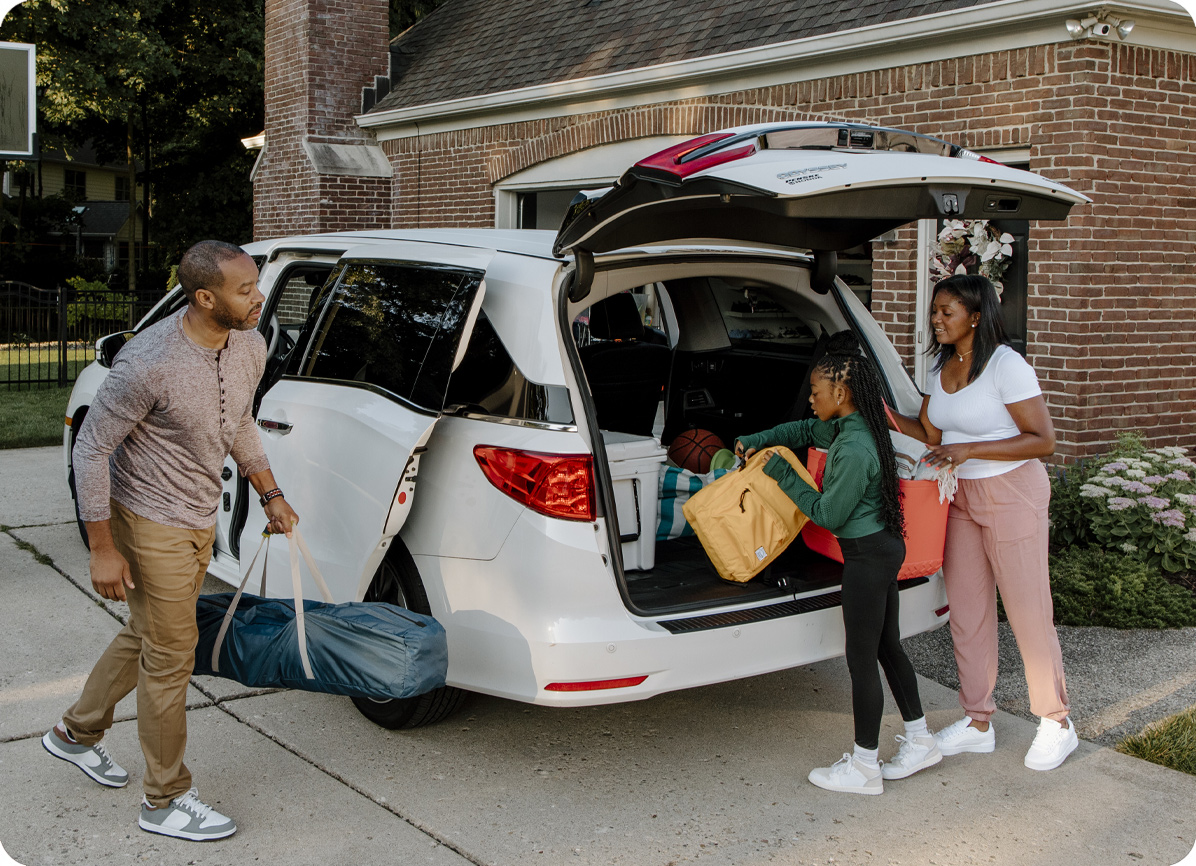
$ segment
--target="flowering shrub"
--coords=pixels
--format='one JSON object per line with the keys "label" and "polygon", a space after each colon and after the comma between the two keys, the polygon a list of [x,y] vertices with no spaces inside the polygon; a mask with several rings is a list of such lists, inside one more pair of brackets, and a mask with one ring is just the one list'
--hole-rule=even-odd
{"label": "flowering shrub", "polygon": [[999,296],[1004,288],[1001,279],[1012,260],[1014,237],[1007,233],[1000,233],[985,220],[947,220],[938,236],[938,248],[930,262],[932,280],[937,281],[956,274],[978,273],[988,278],[993,284]]}
{"label": "flowering shrub", "polygon": [[[1125,448],[1092,465],[1078,485],[1078,489],[1063,497],[1062,510],[1071,512],[1063,516],[1067,526],[1052,529],[1057,541],[1094,541],[1109,550],[1116,550],[1172,573],[1196,570],[1196,464],[1180,446],[1149,449]],[[1070,534],[1071,538],[1059,538],[1061,531]]]}

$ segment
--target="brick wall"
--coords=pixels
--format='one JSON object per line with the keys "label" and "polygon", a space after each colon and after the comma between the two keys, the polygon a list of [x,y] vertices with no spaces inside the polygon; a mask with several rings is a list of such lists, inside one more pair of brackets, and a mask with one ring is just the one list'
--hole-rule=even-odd
{"label": "brick wall", "polygon": [[388,73],[388,5],[386,0],[265,0],[265,38],[266,148],[254,180],[254,238],[323,231],[371,229],[391,222],[391,182],[385,179],[318,175],[301,147],[304,140],[335,143],[367,140],[352,118],[360,109],[362,87],[373,84],[374,76]]}
{"label": "brick wall", "polygon": [[[530,165],[600,144],[652,135],[695,134],[741,124],[790,119],[847,120],[907,128],[942,137],[968,147],[1029,149],[1032,170],[1091,196],[1094,204],[1075,208],[1067,223],[1032,223],[1030,231],[1028,354],[1042,381],[1059,434],[1061,457],[1074,457],[1103,449],[1124,429],[1142,429],[1153,443],[1196,446],[1196,201],[1196,134],[1190,122],[1196,98],[1196,56],[1109,43],[1077,42],[956,59],[625,110],[465,130],[385,142],[384,147],[394,166],[394,227],[493,226],[493,183]],[[873,310],[912,368],[914,339],[915,231],[907,227],[894,243],[874,246]]]}

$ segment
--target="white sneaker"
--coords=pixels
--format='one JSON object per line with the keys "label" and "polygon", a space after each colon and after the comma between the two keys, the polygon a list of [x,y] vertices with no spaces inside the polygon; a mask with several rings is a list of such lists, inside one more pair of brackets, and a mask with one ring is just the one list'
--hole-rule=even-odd
{"label": "white sneaker", "polygon": [[843,757],[831,767],[813,769],[808,776],[809,781],[819,787],[831,791],[872,795],[883,794],[883,784],[881,768],[872,769],[855,760],[851,753],[844,753]]}
{"label": "white sneaker", "polygon": [[909,738],[899,735],[895,737],[900,746],[893,759],[882,764],[882,775],[885,780],[893,780],[905,778],[921,770],[941,762],[943,756],[933,735],[928,735]]}
{"label": "white sneaker", "polygon": [[988,731],[982,732],[971,726],[972,719],[966,715],[964,718],[937,732],[933,736],[942,755],[951,756],[965,752],[980,753],[992,753],[995,748],[995,733],[994,726],[990,721]]}
{"label": "white sneaker", "polygon": [[1068,727],[1064,727],[1058,722],[1043,716],[1034,740],[1025,757],[1024,763],[1027,768],[1039,771],[1047,771],[1057,768],[1078,746],[1078,737],[1069,716],[1066,720]]}
{"label": "white sneaker", "polygon": [[237,827],[231,819],[199,800],[196,788],[191,788],[188,792],[176,798],[167,806],[154,808],[144,798],[139,821],[140,828],[149,832],[195,841],[202,841],[226,838],[236,832]]}

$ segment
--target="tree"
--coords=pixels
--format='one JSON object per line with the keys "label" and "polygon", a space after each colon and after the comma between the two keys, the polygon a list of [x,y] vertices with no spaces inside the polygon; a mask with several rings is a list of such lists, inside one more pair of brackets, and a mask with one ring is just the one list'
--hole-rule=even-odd
{"label": "tree", "polygon": [[[104,149],[117,152],[121,126],[130,179],[130,189],[135,189],[134,133],[144,101],[153,90],[167,90],[177,75],[172,49],[152,25],[163,14],[164,0],[28,0],[9,17],[6,27],[18,41],[32,42],[38,46],[39,113],[54,137],[76,144],[79,133],[90,134]],[[129,290],[136,290],[135,243],[129,243]],[[130,225],[136,222],[136,201],[130,195]]]}
{"label": "tree", "polygon": [[[149,184],[157,191],[153,209],[155,238],[169,263],[194,241],[213,236],[238,243],[250,239],[252,222],[251,157],[240,144],[241,138],[260,132],[263,122],[263,3],[232,0],[28,0],[6,18],[0,38],[35,43],[38,47],[39,125],[44,146],[71,148],[92,140],[101,159],[130,164],[130,190],[136,190],[135,161],[140,158],[149,217]],[[137,263],[129,261],[129,281],[132,288]],[[131,217],[137,204],[130,200]]]}
{"label": "tree", "polygon": [[416,23],[421,18],[432,11],[445,0],[390,0],[390,14],[389,18],[391,38],[393,38],[400,34]]}

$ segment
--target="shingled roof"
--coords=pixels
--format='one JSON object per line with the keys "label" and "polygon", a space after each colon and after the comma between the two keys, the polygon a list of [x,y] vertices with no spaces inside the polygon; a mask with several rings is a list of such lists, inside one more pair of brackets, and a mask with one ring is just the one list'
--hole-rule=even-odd
{"label": "shingled roof", "polygon": [[392,91],[371,110],[375,112],[512,90],[701,57],[987,4],[992,0],[685,0],[449,0],[392,42]]}

